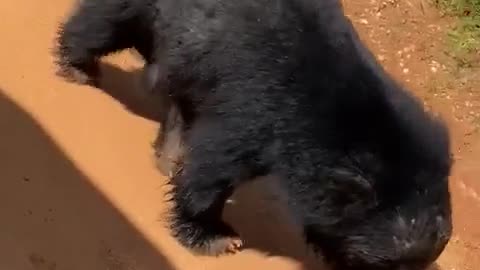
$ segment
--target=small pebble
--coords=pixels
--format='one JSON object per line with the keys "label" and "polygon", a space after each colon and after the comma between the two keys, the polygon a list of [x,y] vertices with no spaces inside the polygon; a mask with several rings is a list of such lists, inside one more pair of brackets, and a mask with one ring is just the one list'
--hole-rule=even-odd
{"label": "small pebble", "polygon": [[360,23],[366,25],[369,23],[368,20],[364,19],[360,19]]}

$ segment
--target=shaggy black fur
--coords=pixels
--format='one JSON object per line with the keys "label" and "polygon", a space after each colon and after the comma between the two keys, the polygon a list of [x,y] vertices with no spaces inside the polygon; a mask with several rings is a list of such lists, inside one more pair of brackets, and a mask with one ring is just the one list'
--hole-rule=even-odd
{"label": "shaggy black fur", "polygon": [[59,31],[57,55],[62,74],[86,82],[97,77],[96,60],[103,55],[129,47],[137,49],[147,62],[147,70],[153,66],[158,72],[151,80],[168,82],[168,96],[181,114],[182,139],[185,146],[182,169],[174,177],[173,199],[175,203],[172,227],[176,238],[184,245],[202,252],[217,254],[238,249],[241,243],[236,233],[220,219],[225,201],[239,185],[258,176],[273,174],[279,179],[279,186],[287,192],[292,211],[303,225],[306,239],[316,249],[320,249],[336,269],[351,270],[423,269],[438,257],[450,238],[452,226],[448,180],[451,164],[448,132],[441,121],[426,113],[419,102],[393,81],[384,71],[360,40],[337,0],[84,0]]}

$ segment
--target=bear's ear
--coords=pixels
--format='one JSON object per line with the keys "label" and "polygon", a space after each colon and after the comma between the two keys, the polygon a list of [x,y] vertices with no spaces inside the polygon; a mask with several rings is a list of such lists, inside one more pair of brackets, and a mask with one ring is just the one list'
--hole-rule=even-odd
{"label": "bear's ear", "polygon": [[327,192],[334,207],[342,208],[342,212],[347,215],[366,211],[376,205],[376,194],[373,185],[369,180],[356,170],[352,170],[344,168],[335,168],[330,171],[327,179],[328,183]]}

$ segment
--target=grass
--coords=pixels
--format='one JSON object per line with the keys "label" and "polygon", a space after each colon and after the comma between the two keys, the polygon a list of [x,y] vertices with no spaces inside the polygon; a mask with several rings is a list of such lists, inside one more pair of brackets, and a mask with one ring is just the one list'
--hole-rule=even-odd
{"label": "grass", "polygon": [[480,0],[435,0],[436,5],[447,13],[447,14],[458,17],[458,21],[454,27],[448,33],[450,45],[452,49],[453,55],[458,61],[459,65],[466,67],[479,64],[477,62],[478,58],[473,56],[480,54]]}

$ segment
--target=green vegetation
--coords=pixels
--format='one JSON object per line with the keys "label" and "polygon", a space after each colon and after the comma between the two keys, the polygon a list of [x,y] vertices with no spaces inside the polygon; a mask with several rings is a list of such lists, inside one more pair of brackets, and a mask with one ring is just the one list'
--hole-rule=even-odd
{"label": "green vegetation", "polygon": [[448,33],[453,55],[458,61],[461,66],[467,66],[478,65],[478,63],[474,63],[479,59],[474,56],[480,54],[480,0],[435,0],[436,4],[449,15],[452,15],[458,17],[458,23]]}

